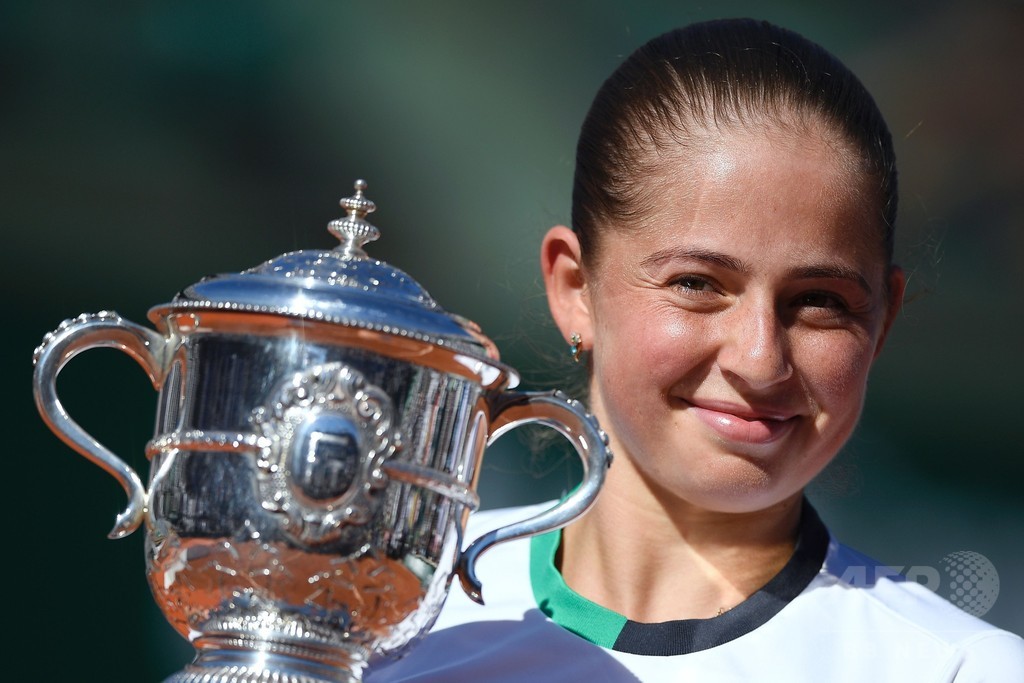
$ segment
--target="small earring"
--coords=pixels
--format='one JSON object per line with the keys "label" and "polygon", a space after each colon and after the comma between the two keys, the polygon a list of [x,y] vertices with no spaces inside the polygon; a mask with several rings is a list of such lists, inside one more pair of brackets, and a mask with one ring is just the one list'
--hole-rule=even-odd
{"label": "small earring", "polygon": [[580,334],[576,332],[572,332],[570,339],[570,350],[571,356],[574,362],[579,363],[582,351],[582,339]]}

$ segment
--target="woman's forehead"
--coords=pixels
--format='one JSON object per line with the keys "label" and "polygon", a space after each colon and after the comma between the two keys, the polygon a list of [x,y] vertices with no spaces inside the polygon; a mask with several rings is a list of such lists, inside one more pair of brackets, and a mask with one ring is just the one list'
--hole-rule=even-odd
{"label": "woman's forehead", "polygon": [[797,136],[760,135],[746,131],[722,134],[715,144],[670,158],[664,158],[636,198],[646,204],[635,208],[636,220],[603,232],[602,240],[625,240],[648,252],[682,245],[687,248],[698,242],[721,253],[733,253],[739,258],[756,260],[759,252],[769,248],[789,249],[796,253],[848,252],[885,259],[879,200],[871,194],[871,180],[828,140],[811,135]]}

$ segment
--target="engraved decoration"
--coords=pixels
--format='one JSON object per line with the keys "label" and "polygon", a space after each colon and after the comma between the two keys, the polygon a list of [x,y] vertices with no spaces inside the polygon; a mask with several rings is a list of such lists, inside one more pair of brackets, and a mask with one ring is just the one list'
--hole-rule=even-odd
{"label": "engraved decoration", "polygon": [[282,516],[282,528],[286,535],[303,544],[321,544],[338,539],[345,524],[364,525],[373,517],[374,493],[387,485],[388,478],[382,468],[383,463],[401,448],[401,436],[394,424],[394,410],[386,393],[365,380],[359,372],[342,363],[329,363],[296,373],[280,387],[268,404],[254,410],[252,421],[256,431],[264,437],[257,461],[258,482],[264,509]]}

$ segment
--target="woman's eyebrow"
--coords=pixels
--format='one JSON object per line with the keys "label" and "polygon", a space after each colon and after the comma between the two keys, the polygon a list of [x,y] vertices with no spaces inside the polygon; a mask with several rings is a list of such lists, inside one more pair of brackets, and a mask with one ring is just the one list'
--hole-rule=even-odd
{"label": "woman's eyebrow", "polygon": [[751,270],[742,260],[722,253],[706,249],[686,247],[659,250],[641,260],[640,265],[644,267],[658,266],[668,261],[677,260],[696,260],[728,269],[740,273],[747,273]]}
{"label": "woman's eyebrow", "polygon": [[824,265],[814,265],[801,267],[791,270],[790,275],[797,279],[836,279],[854,282],[869,295],[873,293],[870,285],[865,277],[855,269],[835,264],[828,264]]}
{"label": "woman's eyebrow", "polygon": [[[712,250],[690,247],[680,247],[659,250],[641,260],[640,265],[645,268],[655,267],[674,260],[694,260],[724,268],[742,274],[751,273],[751,268],[741,259]],[[830,263],[801,266],[791,270],[788,275],[794,279],[835,279],[853,282],[870,296],[873,292],[866,278],[857,270],[843,265]]]}

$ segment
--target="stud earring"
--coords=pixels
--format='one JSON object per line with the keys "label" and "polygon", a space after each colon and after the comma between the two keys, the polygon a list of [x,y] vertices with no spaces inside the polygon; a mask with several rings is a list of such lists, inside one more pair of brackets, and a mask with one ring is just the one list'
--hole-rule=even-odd
{"label": "stud earring", "polygon": [[571,356],[574,362],[579,363],[582,352],[582,339],[580,334],[576,332],[572,332],[570,339],[570,350]]}

